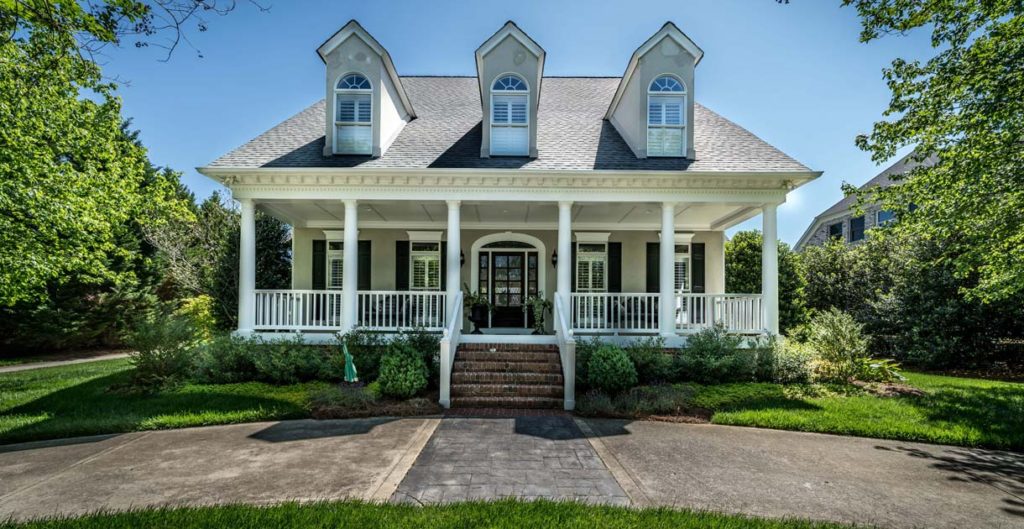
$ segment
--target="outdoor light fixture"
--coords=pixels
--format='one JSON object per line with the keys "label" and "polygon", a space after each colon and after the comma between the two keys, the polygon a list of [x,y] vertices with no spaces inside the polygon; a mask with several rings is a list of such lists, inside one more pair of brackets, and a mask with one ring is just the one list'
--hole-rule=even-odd
{"label": "outdoor light fixture", "polygon": [[465,256],[463,251],[461,249],[460,252],[460,267],[464,266],[465,262]]}
{"label": "outdoor light fixture", "polygon": [[557,263],[558,259],[557,249],[555,249],[552,254],[551,261],[553,267],[557,267]]}

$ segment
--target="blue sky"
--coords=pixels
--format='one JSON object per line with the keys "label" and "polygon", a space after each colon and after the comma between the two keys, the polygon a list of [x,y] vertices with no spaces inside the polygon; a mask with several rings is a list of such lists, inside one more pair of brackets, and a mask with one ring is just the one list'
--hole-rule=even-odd
{"label": "blue sky", "polygon": [[[240,0],[238,9],[226,17],[210,16],[208,32],[188,34],[195,49],[182,45],[166,63],[157,48],[137,49],[132,46],[107,51],[106,72],[127,82],[121,89],[125,114],[133,119],[154,163],[183,171],[185,183],[202,198],[219,187],[194,170],[250,139],[323,97],[323,67],[314,49],[351,18],[355,18],[389,50],[401,75],[474,75],[473,50],[507,20],[514,20],[547,50],[545,75],[621,75],[632,52],[667,20],[672,20],[706,52],[696,72],[696,99],[824,175],[793,193],[779,210],[779,238],[794,244],[813,217],[842,197],[841,182],[861,184],[882,169],[852,144],[856,135],[868,131],[887,106],[889,95],[880,71],[895,57],[918,58],[929,54],[928,34],[920,33],[863,44],[858,41],[859,21],[852,9],[839,7],[839,0],[794,0],[787,6],[771,0],[644,0],[577,2],[561,1],[370,1],[258,0],[271,8],[265,13]],[[759,217],[738,228],[760,227]]]}

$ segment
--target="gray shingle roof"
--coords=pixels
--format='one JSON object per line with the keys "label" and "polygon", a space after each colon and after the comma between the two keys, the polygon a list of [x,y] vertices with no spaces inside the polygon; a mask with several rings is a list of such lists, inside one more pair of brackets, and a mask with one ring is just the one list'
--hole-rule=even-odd
{"label": "gray shingle roof", "polygon": [[[898,182],[892,179],[893,177],[907,172],[920,165],[928,165],[935,162],[935,157],[926,158],[923,162],[916,162],[912,158],[915,153],[911,152],[897,161],[861,186],[859,189],[864,190],[874,187],[879,187],[886,188]],[[817,216],[816,219],[828,217],[832,215],[844,212],[852,208],[858,198],[856,195],[848,195]]]}
{"label": "gray shingle roof", "polygon": [[356,167],[379,168],[491,168],[554,170],[652,170],[750,172],[803,172],[809,169],[739,126],[700,105],[695,105],[694,134],[696,160],[665,158],[637,159],[612,125],[602,119],[619,82],[619,78],[543,78],[538,116],[538,155],[536,159],[512,157],[480,158],[480,146],[482,139],[480,97],[476,77],[403,77],[402,82],[419,116],[408,123],[387,151],[379,158],[360,156],[323,156],[325,120],[325,106],[322,100],[211,163],[210,167]]}

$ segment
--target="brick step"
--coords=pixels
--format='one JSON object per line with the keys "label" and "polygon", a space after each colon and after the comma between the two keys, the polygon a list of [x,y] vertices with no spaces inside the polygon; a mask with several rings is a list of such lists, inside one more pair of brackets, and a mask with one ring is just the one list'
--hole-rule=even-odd
{"label": "brick step", "polygon": [[520,351],[524,352],[529,351],[534,352],[539,351],[558,352],[558,345],[544,344],[501,343],[461,343],[458,348],[458,352],[467,351]]}
{"label": "brick step", "polygon": [[562,369],[560,363],[550,362],[513,362],[497,361],[493,362],[487,361],[462,361],[458,360],[454,363],[453,372],[492,372],[515,373],[561,373]]}
{"label": "brick step", "polygon": [[480,351],[472,350],[470,351],[459,351],[456,355],[456,360],[474,361],[525,362],[535,362],[556,363],[561,361],[558,352],[538,351]]}
{"label": "brick step", "polygon": [[563,398],[539,397],[504,397],[490,396],[488,397],[464,397],[452,398],[451,405],[452,408],[507,408],[530,409],[563,409]]}
{"label": "brick step", "polygon": [[452,374],[452,384],[479,384],[483,383],[531,385],[563,385],[563,378],[561,373],[527,373],[505,372],[471,371],[457,371]]}
{"label": "brick step", "polygon": [[453,384],[451,388],[451,397],[548,397],[561,399],[563,395],[563,387],[559,385],[520,385],[498,384]]}

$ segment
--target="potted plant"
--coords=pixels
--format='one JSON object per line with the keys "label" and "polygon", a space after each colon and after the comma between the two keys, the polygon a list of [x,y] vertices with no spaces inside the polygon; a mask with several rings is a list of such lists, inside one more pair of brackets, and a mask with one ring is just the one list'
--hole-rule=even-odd
{"label": "potted plant", "polygon": [[552,302],[545,298],[543,292],[540,292],[536,295],[527,297],[523,306],[524,311],[530,310],[534,318],[533,325],[535,335],[544,334],[545,330],[545,314],[551,312],[552,308]]}
{"label": "potted plant", "polygon": [[464,285],[464,301],[463,306],[465,314],[475,327],[471,334],[482,334],[480,327],[487,324],[491,306],[488,296],[469,290],[468,285]]}

